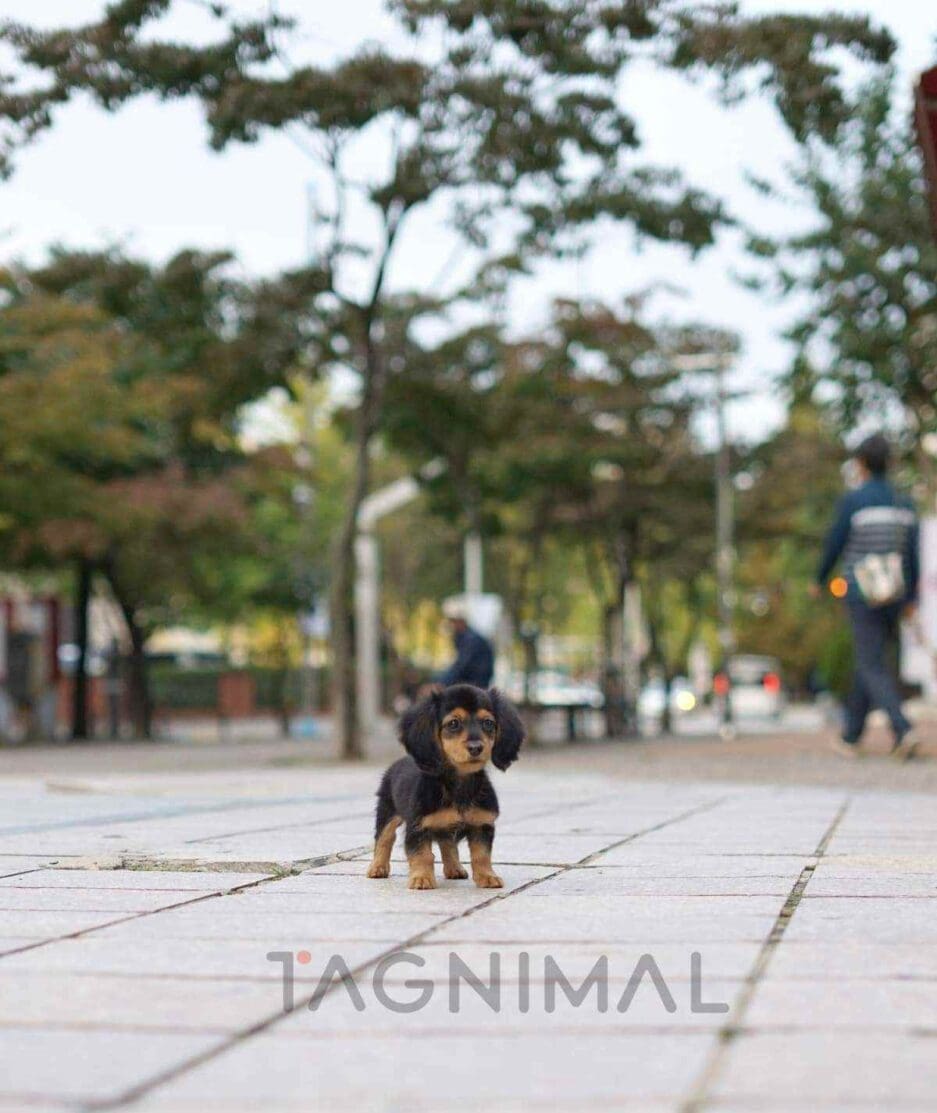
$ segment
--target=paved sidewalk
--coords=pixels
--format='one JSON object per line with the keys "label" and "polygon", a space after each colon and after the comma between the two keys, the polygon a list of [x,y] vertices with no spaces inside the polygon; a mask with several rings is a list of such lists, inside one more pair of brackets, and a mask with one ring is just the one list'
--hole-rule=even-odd
{"label": "paved sidewalk", "polygon": [[[622,780],[590,773],[590,754],[574,750],[568,757],[523,763],[496,781],[503,803],[494,856],[505,890],[477,890],[468,882],[441,880],[433,892],[409,892],[400,853],[389,880],[365,879],[375,770],[310,768],[104,774],[82,779],[4,776],[0,785],[0,1109],[295,1110],[747,1110],[934,1109],[937,1086],[937,827],[933,795],[862,788],[755,785],[708,781]],[[501,964],[499,1010],[462,980],[458,1012],[450,1000],[450,953],[488,984],[493,954]],[[599,984],[576,1007],[555,987],[555,1010],[548,1011],[548,984],[561,971],[574,990],[605,955],[609,1010],[599,1011]],[[339,956],[354,976],[360,1010],[341,981],[319,982],[331,956]],[[383,958],[403,950],[426,965],[395,963],[374,979]],[[283,1012],[286,961],[293,970],[293,1012]],[[398,1006],[431,992],[423,1007],[403,1013]]]}

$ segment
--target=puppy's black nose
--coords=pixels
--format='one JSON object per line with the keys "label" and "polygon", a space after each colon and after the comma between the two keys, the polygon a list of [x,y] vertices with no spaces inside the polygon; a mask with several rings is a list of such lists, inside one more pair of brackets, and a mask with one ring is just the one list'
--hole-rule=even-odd
{"label": "puppy's black nose", "polygon": [[466,745],[467,751],[471,757],[476,758],[482,753],[483,747],[483,743],[480,741],[469,741]]}

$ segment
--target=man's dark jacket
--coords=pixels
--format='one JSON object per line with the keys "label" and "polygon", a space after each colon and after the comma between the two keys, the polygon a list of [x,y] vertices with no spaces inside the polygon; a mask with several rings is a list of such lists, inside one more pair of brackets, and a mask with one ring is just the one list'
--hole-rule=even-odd
{"label": "man's dark jacket", "polygon": [[898,493],[885,478],[872,478],[857,489],[849,492],[840,499],[832,527],[827,538],[822,559],[817,574],[817,582],[824,585],[838,561],[842,558],[843,573],[848,585],[848,600],[862,600],[854,572],[856,563],[869,554],[902,553],[907,602],[917,602],[919,576],[918,521],[910,500]]}
{"label": "man's dark jacket", "polygon": [[439,678],[442,683],[448,685],[465,682],[485,689],[492,683],[494,666],[494,654],[490,641],[469,626],[455,635],[454,641],[457,652],[457,659]]}

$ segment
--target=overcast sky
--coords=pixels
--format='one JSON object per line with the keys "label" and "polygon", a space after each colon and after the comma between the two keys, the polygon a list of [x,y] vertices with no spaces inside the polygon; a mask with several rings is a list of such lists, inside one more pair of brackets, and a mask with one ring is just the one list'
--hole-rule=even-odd
{"label": "overcast sky", "polygon": [[[23,258],[36,262],[50,243],[87,248],[118,241],[134,252],[160,261],[184,246],[233,249],[247,274],[265,274],[302,263],[307,253],[307,195],[315,171],[295,140],[276,134],[253,146],[235,146],[221,154],[210,152],[198,107],[143,100],[110,116],[83,100],[57,113],[55,126],[19,157],[14,178],[0,185],[0,260]],[[656,283],[677,284],[685,293],[658,297],[655,312],[675,320],[693,319],[737,329],[745,340],[735,385],[753,391],[731,414],[734,434],[752,439],[776,425],[781,411],[771,389],[771,377],[786,365],[787,352],[778,335],[793,308],[773,305],[737,286],[731,273],[746,266],[737,237],[727,233],[716,248],[693,260],[679,249],[648,245],[638,248],[628,232],[607,235],[586,261],[550,264],[516,290],[510,303],[510,323],[517,330],[537,327],[554,295],[596,296],[611,300]],[[796,150],[767,102],[751,101],[729,110],[716,105],[703,89],[672,75],[644,69],[628,71],[622,101],[637,119],[643,141],[642,160],[680,166],[689,181],[723,197],[735,212],[771,231],[802,224],[809,214],[764,203],[744,183],[745,171],[780,181]],[[887,25],[900,44],[897,62],[904,86],[909,90],[914,73],[937,61],[937,12],[927,0],[866,0],[852,4],[832,0],[742,0],[745,11],[862,12]],[[281,1],[280,11],[301,14],[301,31],[292,59],[325,61],[368,40],[402,45],[404,38],[383,13],[380,0],[347,0],[343,3]],[[428,217],[394,263],[393,284],[400,287],[426,282],[429,260],[446,259],[449,243],[438,222]],[[100,14],[104,0],[0,0],[0,16],[52,25],[84,21]],[[207,26],[197,0],[178,0],[171,30],[178,38],[198,37]],[[243,12],[265,10],[267,0],[238,0],[228,6]],[[362,169],[380,151],[362,153]]]}

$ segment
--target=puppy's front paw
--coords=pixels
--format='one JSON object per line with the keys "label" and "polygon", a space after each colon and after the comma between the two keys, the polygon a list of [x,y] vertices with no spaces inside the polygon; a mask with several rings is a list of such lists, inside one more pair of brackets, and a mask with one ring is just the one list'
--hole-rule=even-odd
{"label": "puppy's front paw", "polygon": [[455,879],[460,880],[468,878],[468,872],[461,866],[444,867],[444,876],[448,879]]}
{"label": "puppy's front paw", "polygon": [[377,863],[372,863],[369,867],[367,873],[367,877],[376,879],[387,878],[391,872],[389,866]]}
{"label": "puppy's front paw", "polygon": [[476,887],[485,888],[499,888],[503,887],[503,882],[501,878],[492,872],[476,875],[475,880]]}
{"label": "puppy's front paw", "polygon": [[411,875],[408,887],[412,890],[427,890],[436,888],[435,878],[431,875],[421,874]]}

